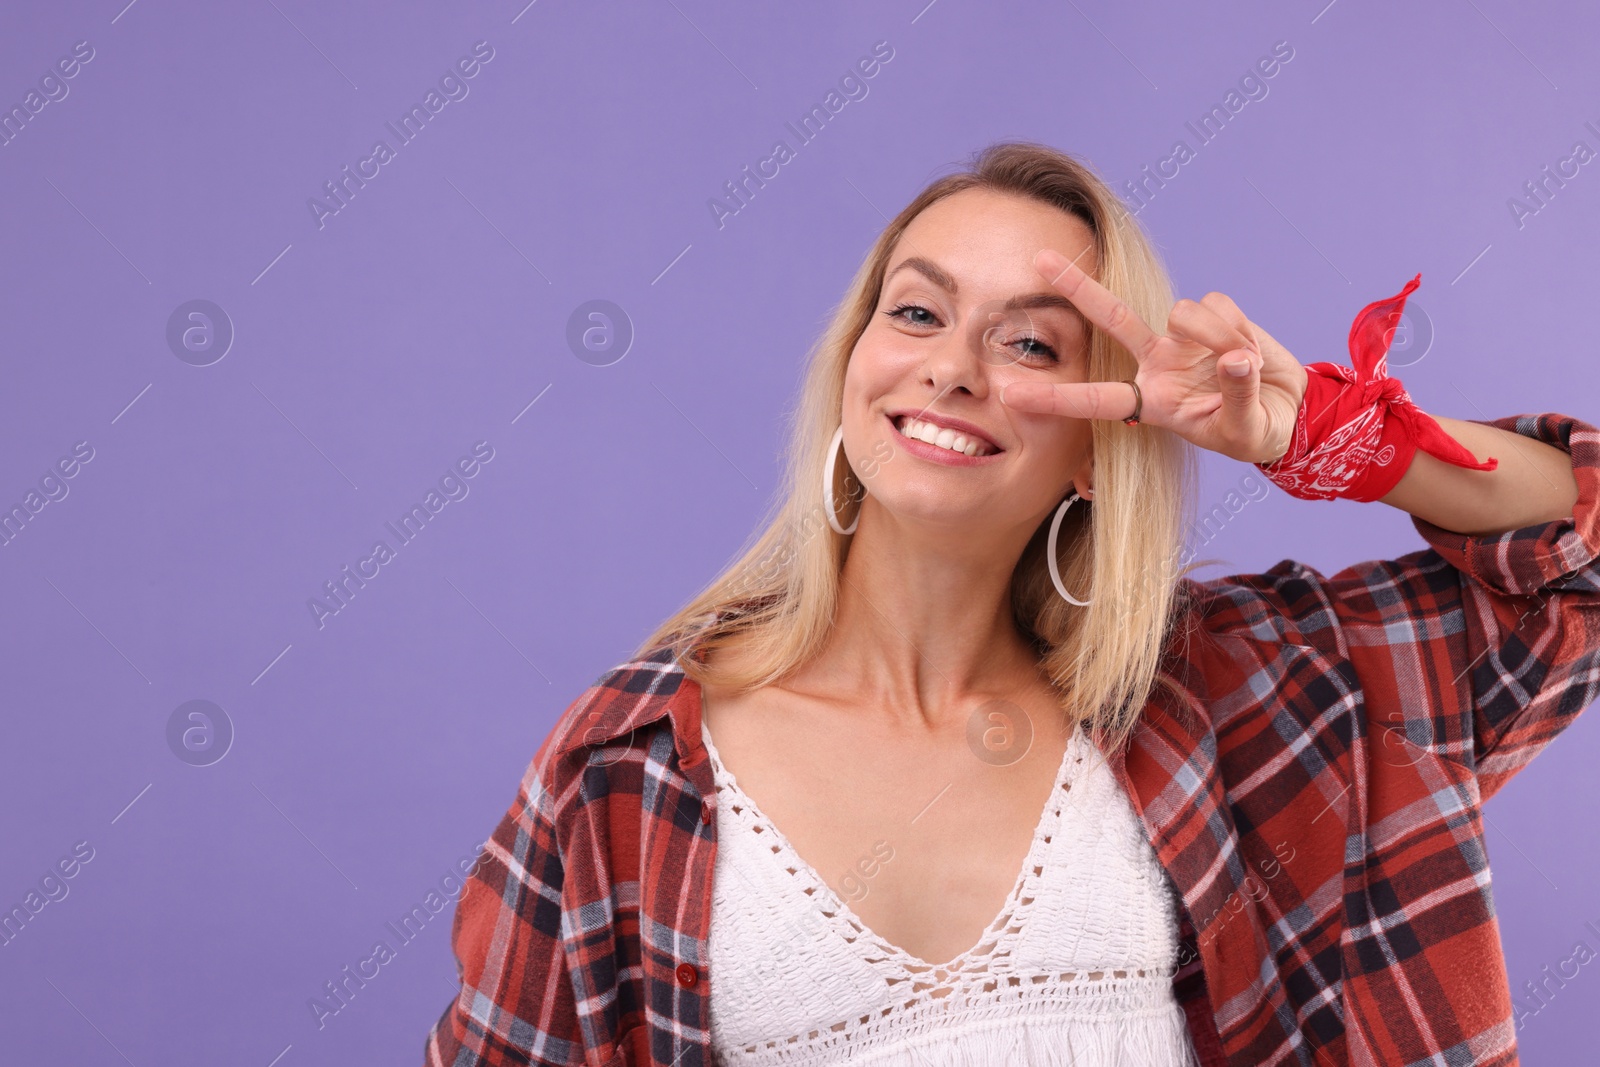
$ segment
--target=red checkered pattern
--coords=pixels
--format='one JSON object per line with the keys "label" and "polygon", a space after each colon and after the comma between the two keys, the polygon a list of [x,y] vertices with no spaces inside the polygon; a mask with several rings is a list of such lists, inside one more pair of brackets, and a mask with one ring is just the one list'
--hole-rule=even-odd
{"label": "red checkered pattern", "polygon": [[[1110,759],[1181,899],[1178,920],[1189,963],[1174,980],[1204,1065],[1517,1064],[1513,1009],[1495,917],[1481,806],[1600,694],[1600,432],[1571,417],[1542,413],[1484,421],[1568,451],[1581,491],[1572,517],[1486,537],[1465,537],[1413,518],[1428,547],[1394,559],[1358,563],[1328,576],[1288,559],[1262,573],[1184,582],[1187,604],[1164,669],[1182,695],[1160,692],[1147,705],[1131,742]],[[700,736],[700,690],[667,649],[609,670],[567,709],[540,747],[458,903],[451,937],[463,985],[426,1040],[430,1067],[535,1064],[709,1067],[707,939],[716,844],[713,782]]]}

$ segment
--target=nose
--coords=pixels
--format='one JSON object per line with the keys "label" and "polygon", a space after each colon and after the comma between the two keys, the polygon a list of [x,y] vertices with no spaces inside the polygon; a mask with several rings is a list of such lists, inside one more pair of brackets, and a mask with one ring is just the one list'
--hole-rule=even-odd
{"label": "nose", "polygon": [[993,317],[980,308],[967,317],[964,329],[947,331],[936,343],[929,346],[921,371],[923,380],[933,388],[938,396],[959,390],[980,399],[987,395],[990,387],[989,376],[993,363],[988,354],[988,334],[995,327],[989,320]]}

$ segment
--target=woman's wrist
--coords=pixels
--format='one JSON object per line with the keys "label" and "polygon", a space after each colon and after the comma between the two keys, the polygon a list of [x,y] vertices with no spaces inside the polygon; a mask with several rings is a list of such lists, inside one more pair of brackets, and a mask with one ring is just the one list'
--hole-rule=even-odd
{"label": "woman's wrist", "polygon": [[1264,471],[1278,463],[1288,454],[1295,440],[1296,426],[1304,416],[1306,394],[1309,390],[1309,372],[1303,363],[1300,367],[1302,373],[1298,379],[1298,393],[1296,400],[1295,416],[1284,438],[1274,452],[1272,458],[1257,462],[1256,466]]}
{"label": "woman's wrist", "polygon": [[1395,324],[1403,312],[1405,298],[1421,283],[1419,273],[1397,295],[1368,304],[1356,317],[1349,336],[1352,367],[1319,361],[1304,367],[1306,382],[1286,453],[1257,467],[1289,494],[1303,499],[1347,498],[1365,502],[1380,499],[1393,490],[1420,449],[1449,464],[1478,471],[1494,471],[1496,458],[1481,461],[1444,431],[1432,417],[1418,409],[1398,379],[1389,376],[1385,357]]}

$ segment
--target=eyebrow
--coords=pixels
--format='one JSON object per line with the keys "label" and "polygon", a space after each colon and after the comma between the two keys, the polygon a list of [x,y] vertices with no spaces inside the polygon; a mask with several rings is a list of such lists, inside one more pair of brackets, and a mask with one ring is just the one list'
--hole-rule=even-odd
{"label": "eyebrow", "polygon": [[[1087,322],[1087,317],[1069,300],[1056,292],[1036,292],[1009,298],[1003,305],[1004,311],[1055,308],[1069,312]],[[919,272],[935,284],[946,290],[953,296],[958,295],[958,284],[953,276],[936,264],[920,256],[912,256],[900,262],[885,278],[884,286],[900,271],[909,268]]]}

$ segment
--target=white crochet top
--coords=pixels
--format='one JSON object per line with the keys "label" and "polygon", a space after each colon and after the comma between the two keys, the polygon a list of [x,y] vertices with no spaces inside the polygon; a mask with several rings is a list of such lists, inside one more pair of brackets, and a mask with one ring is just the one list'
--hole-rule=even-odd
{"label": "white crochet top", "polygon": [[876,1067],[1023,1067],[1029,1065],[1196,1067],[1193,1045],[1171,986],[1178,955],[1175,891],[1148,842],[1143,826],[1102,756],[1079,728],[1072,736],[1018,878],[1000,913],[972,948],[944,964],[932,965],[881,939],[857,917],[755,805],[724,766],[701,721],[717,792],[717,848],[708,950],[709,1014],[713,1064],[745,1067],[872,1063]]}

